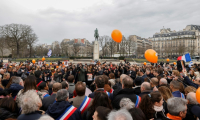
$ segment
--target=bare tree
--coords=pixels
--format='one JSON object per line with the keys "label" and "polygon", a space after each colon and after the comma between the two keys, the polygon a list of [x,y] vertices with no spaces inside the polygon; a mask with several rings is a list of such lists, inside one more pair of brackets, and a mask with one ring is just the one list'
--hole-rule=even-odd
{"label": "bare tree", "polygon": [[107,50],[104,48],[109,46],[105,43],[109,42],[110,37],[105,35],[104,36],[100,36],[99,39],[99,44],[102,49],[103,54],[102,52],[103,56],[105,56],[107,54],[105,50]]}
{"label": "bare tree", "polygon": [[69,50],[68,52],[69,46],[70,45],[66,42],[62,41],[60,44],[61,53],[66,56],[68,56]]}
{"label": "bare tree", "polygon": [[18,59],[19,57],[20,53],[19,55],[20,48],[23,44],[26,36],[30,34],[32,34],[33,31],[31,27],[27,25],[17,24],[10,24],[2,26],[1,25],[0,31],[1,35],[6,38],[6,39],[8,46],[16,46],[17,55]]}
{"label": "bare tree", "polygon": [[32,52],[33,46],[38,40],[38,39],[35,33],[33,33],[28,35],[24,38],[27,39],[25,41],[27,44],[29,48],[29,53],[30,57],[29,55],[30,59],[32,56]]}
{"label": "bare tree", "polygon": [[136,48],[136,44],[132,39],[133,36],[129,36],[127,39],[127,43],[126,41],[128,50],[129,54],[130,57],[131,52],[132,50],[132,52],[137,50],[133,49]]}
{"label": "bare tree", "polygon": [[54,55],[59,56],[61,52],[60,45],[58,44],[56,44],[53,50],[53,54],[56,54]]}
{"label": "bare tree", "polygon": [[5,49],[6,47],[6,42],[5,38],[1,37],[0,40],[0,49],[2,58],[3,58]]}
{"label": "bare tree", "polygon": [[126,52],[127,48],[127,42],[124,36],[123,37],[121,43],[119,44],[120,48],[119,52],[120,50],[120,57],[122,52],[122,56],[126,56],[124,55],[128,52]]}
{"label": "bare tree", "polygon": [[72,49],[75,55],[76,57],[81,48],[80,47],[78,44],[73,44],[73,48]]}
{"label": "bare tree", "polygon": [[116,45],[116,42],[111,38],[110,38],[108,43],[108,47],[110,51],[110,56],[112,57],[114,53],[114,51],[115,53],[117,49]]}
{"label": "bare tree", "polygon": [[184,45],[180,44],[177,48],[177,50],[176,50],[178,54],[179,55],[183,55],[186,49],[185,49]]}
{"label": "bare tree", "polygon": [[39,44],[33,48],[36,48],[34,49],[35,53],[35,55],[42,57],[43,56],[47,55],[48,51],[48,48],[44,47],[40,44]]}

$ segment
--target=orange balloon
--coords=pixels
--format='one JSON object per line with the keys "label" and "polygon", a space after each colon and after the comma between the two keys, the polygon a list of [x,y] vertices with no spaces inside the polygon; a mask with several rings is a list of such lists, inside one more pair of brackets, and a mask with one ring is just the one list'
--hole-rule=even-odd
{"label": "orange balloon", "polygon": [[59,66],[56,66],[57,69]]}
{"label": "orange balloon", "polygon": [[120,31],[116,29],[112,31],[111,36],[114,41],[120,43],[122,40],[122,35],[121,31]]}
{"label": "orange balloon", "polygon": [[49,64],[45,64],[48,66],[49,66]]}
{"label": "orange balloon", "polygon": [[171,60],[168,59],[165,61],[169,62]]}
{"label": "orange balloon", "polygon": [[45,57],[44,58],[43,56],[42,61],[45,61]]}
{"label": "orange balloon", "polygon": [[52,63],[49,64],[52,65]]}
{"label": "orange balloon", "polygon": [[196,91],[196,98],[198,103],[200,103],[200,89],[199,87]]}
{"label": "orange balloon", "polygon": [[144,62],[144,66],[145,65],[148,63]]}
{"label": "orange balloon", "polygon": [[172,63],[175,65],[176,65],[176,62]]}
{"label": "orange balloon", "polygon": [[35,59],[34,60],[33,58],[32,63],[35,64]]}
{"label": "orange balloon", "polygon": [[64,64],[64,62],[61,63]]}
{"label": "orange balloon", "polygon": [[153,50],[153,49],[150,49],[146,50],[144,55],[146,60],[152,63],[157,63],[158,57],[156,51]]}

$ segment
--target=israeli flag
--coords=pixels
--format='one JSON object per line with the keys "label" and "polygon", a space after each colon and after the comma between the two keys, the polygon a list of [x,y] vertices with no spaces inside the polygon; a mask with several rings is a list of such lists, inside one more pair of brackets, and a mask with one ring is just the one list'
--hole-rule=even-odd
{"label": "israeli flag", "polygon": [[50,48],[47,54],[49,58],[50,57],[52,53],[52,50]]}
{"label": "israeli flag", "polygon": [[192,67],[193,63],[194,62],[190,61],[189,66],[190,67]]}

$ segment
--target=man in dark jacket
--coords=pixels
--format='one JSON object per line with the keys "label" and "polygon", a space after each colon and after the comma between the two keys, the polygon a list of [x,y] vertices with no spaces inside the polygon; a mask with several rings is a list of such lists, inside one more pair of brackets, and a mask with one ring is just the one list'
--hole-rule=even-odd
{"label": "man in dark jacket", "polygon": [[136,73],[135,68],[131,67],[130,68],[128,72],[127,70],[127,75],[129,76],[134,80],[136,77]]}
{"label": "man in dark jacket", "polygon": [[79,120],[83,119],[81,117],[81,112],[75,107],[68,102],[69,94],[69,93],[66,89],[63,89],[59,90],[56,94],[56,102],[50,105],[47,110],[46,113],[51,116],[51,117],[55,119],[59,119],[64,120],[62,119],[71,120]]}
{"label": "man in dark jacket", "polygon": [[180,82],[174,80],[170,82],[170,88],[172,92],[172,94],[174,97],[178,97],[185,98],[184,94],[179,91],[180,86]]}
{"label": "man in dark jacket", "polygon": [[149,82],[143,82],[141,85],[141,93],[138,95],[141,97],[146,94],[152,93],[151,92],[151,86]]}
{"label": "man in dark jacket", "polygon": [[41,109],[45,111],[46,111],[50,104],[53,104],[55,102],[56,94],[58,90],[62,89],[62,87],[61,83],[54,83],[53,86],[52,91],[53,91],[52,95],[43,99],[42,102],[43,105]]}
{"label": "man in dark jacket", "polygon": [[143,81],[142,77],[137,77],[134,81],[134,86],[136,87],[132,88],[136,91],[134,92],[137,96],[138,95],[141,93],[141,89],[142,79]]}
{"label": "man in dark jacket", "polygon": [[196,99],[196,93],[192,92],[191,92],[187,94],[187,99],[189,103],[188,105],[187,103],[187,109],[188,107],[186,117],[182,120],[196,120],[196,117],[200,118],[200,106]]}
{"label": "man in dark jacket", "polygon": [[36,71],[35,74],[36,80],[37,78],[36,83],[38,87],[39,85],[39,83],[43,81],[42,78],[42,72],[40,71]]}
{"label": "man in dark jacket", "polygon": [[119,108],[120,110],[120,108],[119,104],[122,98],[127,98],[131,99],[131,101],[135,103],[135,107],[138,107],[141,99],[139,96],[135,95],[134,91],[135,92],[133,88],[132,90],[133,82],[133,81],[131,77],[127,76],[122,80],[122,90],[119,91],[114,97],[113,102],[112,100],[113,108],[114,108],[118,110]]}
{"label": "man in dark jacket", "polygon": [[20,90],[24,88],[23,85],[24,87],[23,80],[19,77],[14,77],[12,81],[12,84],[11,84],[9,89],[12,93],[12,97],[15,99],[16,96]]}
{"label": "man in dark jacket", "polygon": [[103,77],[101,76],[97,76],[95,79],[96,91],[88,95],[90,96],[87,97],[94,98],[94,96],[95,92],[99,91],[106,92],[107,93],[109,98],[110,98],[111,101],[113,97],[113,94],[108,92],[105,90],[104,89],[105,81]]}
{"label": "man in dark jacket", "polygon": [[103,71],[100,66],[99,68],[98,66],[98,70],[97,75],[103,75]]}

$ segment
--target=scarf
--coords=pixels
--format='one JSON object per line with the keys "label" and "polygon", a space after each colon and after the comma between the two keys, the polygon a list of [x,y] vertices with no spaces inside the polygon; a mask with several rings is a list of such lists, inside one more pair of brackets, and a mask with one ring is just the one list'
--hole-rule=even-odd
{"label": "scarf", "polygon": [[160,106],[155,106],[154,104],[153,109],[157,112],[159,112],[163,110],[163,105],[159,107]]}
{"label": "scarf", "polygon": [[176,116],[170,115],[168,112],[167,117],[168,118],[174,120],[182,120],[182,118],[178,116]]}

